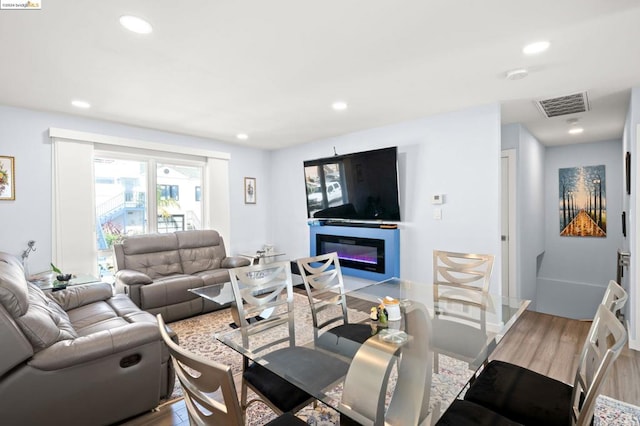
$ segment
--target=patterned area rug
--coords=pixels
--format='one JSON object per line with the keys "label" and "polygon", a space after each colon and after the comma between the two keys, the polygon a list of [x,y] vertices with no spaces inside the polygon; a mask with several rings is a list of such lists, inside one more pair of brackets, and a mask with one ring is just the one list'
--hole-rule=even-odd
{"label": "patterned area rug", "polygon": [[[229,324],[233,322],[229,309],[219,311],[176,322],[170,324],[171,328],[178,334],[181,346],[205,357],[231,366],[235,375],[240,375],[242,368],[242,356],[215,339],[214,334],[218,332],[231,331]],[[465,363],[440,355],[440,368],[438,374],[433,374],[432,400],[439,402],[442,412],[451,403],[466,380]],[[594,426],[640,426],[640,408],[605,396],[599,396],[597,403],[594,422]],[[295,414],[311,425],[320,426],[339,425],[339,415],[336,411],[319,402],[315,408],[311,404]],[[299,309],[308,303],[308,298],[299,294],[294,294],[296,309],[296,340],[307,341],[312,340],[312,329],[307,324],[311,323],[310,309]],[[265,404],[255,403],[250,406],[247,412],[247,426],[262,426],[276,416]],[[367,314],[349,309],[349,319],[354,321],[366,318]],[[182,390],[176,378],[176,385],[171,400],[183,397]],[[389,398],[393,390],[394,378],[392,372],[387,397]]]}

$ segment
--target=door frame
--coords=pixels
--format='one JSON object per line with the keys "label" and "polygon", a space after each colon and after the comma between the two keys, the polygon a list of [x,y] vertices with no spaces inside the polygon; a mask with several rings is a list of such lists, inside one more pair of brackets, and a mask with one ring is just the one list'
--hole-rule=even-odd
{"label": "door frame", "polygon": [[638,291],[640,280],[640,244],[638,244],[638,232],[640,221],[640,198],[638,190],[640,187],[640,158],[640,123],[636,126],[635,141],[630,139],[629,144],[633,144],[635,148],[630,150],[632,153],[632,159],[631,174],[632,178],[631,189],[630,209],[635,208],[635,216],[629,216],[628,236],[629,242],[629,250],[631,253],[631,261],[629,269],[630,273],[628,293],[630,298],[628,311],[629,315],[628,323],[629,335],[629,347],[640,352],[640,320],[638,312],[640,307],[640,291]]}
{"label": "door frame", "polygon": [[[508,226],[508,254],[509,262],[508,285],[509,297],[519,297],[519,291],[517,277],[517,203],[517,175],[516,171],[517,165],[517,154],[516,149],[501,150],[501,159],[506,158],[508,162],[508,207],[509,211]],[[501,166],[501,180],[502,178],[502,164]],[[501,216],[501,221],[505,219]],[[505,193],[500,196],[504,197]]]}

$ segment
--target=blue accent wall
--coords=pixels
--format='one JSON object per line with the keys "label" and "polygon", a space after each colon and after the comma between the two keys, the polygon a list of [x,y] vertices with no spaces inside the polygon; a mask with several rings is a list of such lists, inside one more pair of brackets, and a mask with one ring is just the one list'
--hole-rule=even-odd
{"label": "blue accent wall", "polygon": [[320,234],[362,238],[379,239],[385,241],[385,270],[384,274],[370,271],[366,271],[347,267],[341,265],[341,269],[344,275],[348,275],[370,280],[379,281],[394,277],[400,277],[400,234],[399,229],[388,229],[380,228],[320,225],[310,223],[310,250],[311,256],[316,256],[316,235]]}

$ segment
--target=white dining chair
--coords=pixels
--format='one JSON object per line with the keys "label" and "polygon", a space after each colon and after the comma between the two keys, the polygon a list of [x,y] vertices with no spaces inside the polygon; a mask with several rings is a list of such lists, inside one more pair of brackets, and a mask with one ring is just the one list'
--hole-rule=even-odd
{"label": "white dining chair", "polygon": [[[162,316],[158,313],[157,320],[160,333],[169,350],[177,377],[184,392],[184,399],[189,419],[189,423],[196,426],[215,425],[241,426],[245,423],[243,413],[239,403],[231,369],[228,365],[221,364],[190,352],[173,342],[168,333]],[[307,425],[304,421],[289,412],[269,422],[266,426]]]}
{"label": "white dining chair", "polygon": [[525,425],[535,425],[564,426],[571,425],[586,426],[591,425],[597,397],[604,381],[627,341],[627,333],[625,327],[605,305],[600,304],[582,350],[572,386],[520,366],[502,361],[491,361],[478,376],[465,394],[465,400],[478,404],[512,420]]}
{"label": "white dining chair", "polygon": [[332,252],[326,254],[298,259],[297,264],[303,280],[311,311],[314,328],[314,337],[316,346],[351,357],[355,354],[361,344],[371,337],[375,333],[369,324],[349,323],[344,281],[337,252]]}
{"label": "white dining chair", "polygon": [[[252,353],[261,357],[262,362],[286,372],[314,390],[320,390],[335,382],[347,372],[348,364],[334,357],[304,346],[296,346],[292,282],[290,262],[275,262],[230,269],[230,275],[235,301],[231,308],[236,310],[237,323],[241,331],[243,346],[250,349]],[[279,414],[297,411],[315,400],[311,395],[259,363],[251,361],[245,356],[243,366],[243,376],[241,392],[241,404],[244,412],[250,403],[262,401]],[[258,321],[252,320],[267,310],[272,310],[271,316]],[[258,399],[247,401],[249,388],[258,395]]]}
{"label": "white dining chair", "polygon": [[467,362],[470,368],[474,370],[487,361],[488,352],[494,343],[487,331],[486,316],[491,300],[488,294],[494,259],[494,255],[463,253],[433,250],[433,275],[434,313],[433,326],[434,334],[432,340],[434,359],[434,372],[439,373],[439,356],[446,355]]}
{"label": "white dining chair", "polygon": [[622,310],[626,303],[628,299],[628,294],[615,280],[610,280],[604,295],[601,303],[611,311],[615,314]]}

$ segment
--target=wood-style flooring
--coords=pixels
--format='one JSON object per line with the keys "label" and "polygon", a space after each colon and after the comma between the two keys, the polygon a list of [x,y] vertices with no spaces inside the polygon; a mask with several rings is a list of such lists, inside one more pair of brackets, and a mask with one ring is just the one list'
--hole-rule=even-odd
{"label": "wood-style flooring", "polygon": [[[568,383],[572,383],[581,349],[591,323],[587,321],[579,321],[530,311],[526,311],[500,343],[491,358],[511,362]],[[618,400],[640,406],[640,386],[637,381],[640,376],[640,352],[625,349],[614,365],[613,370],[604,384],[602,393]],[[139,416],[121,424],[128,426],[185,426],[189,424],[186,408],[183,400],[163,406],[156,411]],[[362,310],[367,312],[370,305],[366,304]]]}

